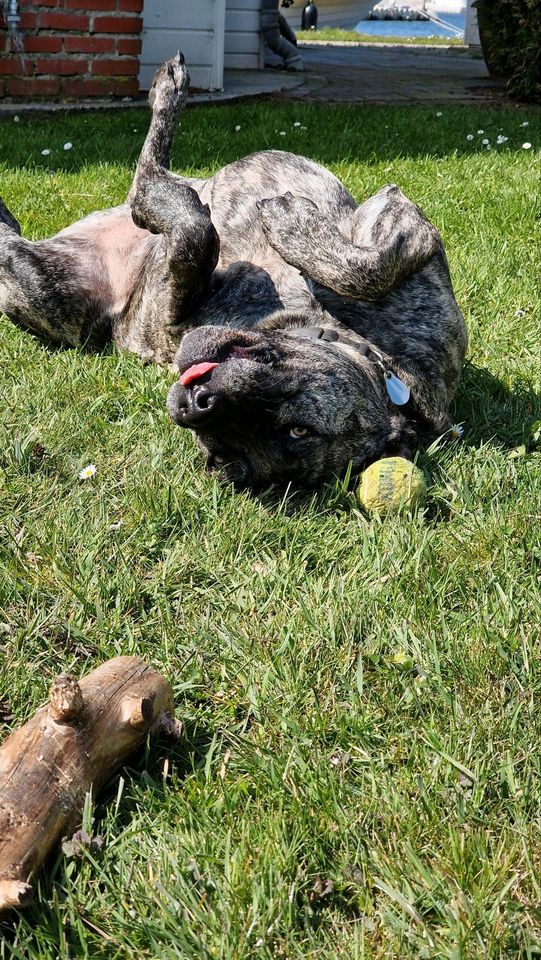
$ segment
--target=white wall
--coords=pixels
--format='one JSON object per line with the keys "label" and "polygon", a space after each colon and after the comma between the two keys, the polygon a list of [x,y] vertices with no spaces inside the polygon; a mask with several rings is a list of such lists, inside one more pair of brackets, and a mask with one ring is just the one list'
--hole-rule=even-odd
{"label": "white wall", "polygon": [[145,0],[143,14],[142,49],[139,78],[142,91],[149,89],[157,66],[180,50],[185,54],[193,87],[207,90],[222,89],[223,82],[225,0]]}
{"label": "white wall", "polygon": [[263,67],[262,51],[263,47],[260,32],[260,0],[226,0],[225,27],[225,56],[224,63],[226,68],[241,69],[257,69]]}
{"label": "white wall", "polygon": [[480,45],[480,41],[477,18],[477,11],[472,5],[473,0],[468,0],[466,10],[465,33],[464,37],[465,43],[472,45]]}

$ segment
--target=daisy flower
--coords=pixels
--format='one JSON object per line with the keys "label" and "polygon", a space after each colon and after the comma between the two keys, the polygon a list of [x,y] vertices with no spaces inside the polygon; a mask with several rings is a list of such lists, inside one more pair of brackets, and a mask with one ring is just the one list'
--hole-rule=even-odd
{"label": "daisy flower", "polygon": [[302,124],[298,121],[296,122],[294,122],[293,125],[295,127],[300,127],[301,125]]}
{"label": "daisy flower", "polygon": [[436,115],[437,117],[441,117],[442,115],[442,111],[438,111],[437,113],[436,111]]}
{"label": "daisy flower", "polygon": [[508,137],[505,136],[501,134],[500,133],[497,137],[496,142],[499,146],[500,145],[508,141]]}
{"label": "daisy flower", "polygon": [[461,439],[464,433],[464,428],[462,424],[456,424],[451,425],[450,432],[452,439]]}
{"label": "daisy flower", "polygon": [[522,148],[526,150],[531,149],[532,145],[530,142],[526,142],[522,144]]}
{"label": "daisy flower", "polygon": [[474,135],[472,134],[467,134],[466,136],[466,140],[470,141],[474,139]]}
{"label": "daisy flower", "polygon": [[66,151],[71,150],[73,145],[72,143],[68,141],[69,142],[64,143],[63,148]]}
{"label": "daisy flower", "polygon": [[528,121],[524,121],[521,125],[521,127],[527,127],[529,126],[529,122]]}
{"label": "daisy flower", "polygon": [[84,480],[92,478],[96,472],[96,467],[94,463],[90,463],[80,471],[79,476],[79,480]]}
{"label": "daisy flower", "polygon": [[490,143],[489,139],[485,138],[482,140],[482,144],[486,146],[487,145]]}
{"label": "daisy flower", "polygon": [[47,156],[50,155],[50,150],[48,149],[43,149],[41,152],[41,153],[43,156]]}
{"label": "daisy flower", "polygon": [[482,135],[484,134],[484,130],[482,129],[478,129],[477,133],[478,135]]}
{"label": "daisy flower", "polygon": [[237,132],[241,130],[241,125],[236,125],[235,127],[235,131]]}

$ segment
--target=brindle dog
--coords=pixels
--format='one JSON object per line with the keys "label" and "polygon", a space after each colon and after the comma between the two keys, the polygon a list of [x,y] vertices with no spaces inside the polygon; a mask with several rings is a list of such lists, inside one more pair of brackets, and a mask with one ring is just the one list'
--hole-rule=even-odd
{"label": "brindle dog", "polygon": [[220,467],[234,483],[253,485],[290,480],[310,486],[389,454],[409,455],[419,443],[445,433],[450,427],[449,406],[458,382],[466,346],[465,324],[454,297],[446,259],[439,233],[395,185],[385,187],[359,207],[333,174],[310,160],[280,151],[261,152],[230,164],[208,180],[183,178],[168,171],[172,142],[190,81],[181,54],[158,70],[150,96],[152,119],[126,204],[95,213],[46,240],[31,243],[19,236],[19,225],[3,204],[0,208],[0,308],[16,323],[57,343],[98,346],[109,340],[147,360],[175,366],[182,378],[169,392],[168,409],[174,421],[195,431],[210,468]]}

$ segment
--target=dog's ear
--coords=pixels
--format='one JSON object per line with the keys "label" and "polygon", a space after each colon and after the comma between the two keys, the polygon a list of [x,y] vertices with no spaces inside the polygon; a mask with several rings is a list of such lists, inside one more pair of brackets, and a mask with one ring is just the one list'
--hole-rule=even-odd
{"label": "dog's ear", "polygon": [[391,423],[391,429],[387,438],[386,446],[381,456],[384,457],[397,456],[409,460],[413,460],[416,451],[418,447],[419,440],[416,432],[409,422],[402,417],[393,417]]}

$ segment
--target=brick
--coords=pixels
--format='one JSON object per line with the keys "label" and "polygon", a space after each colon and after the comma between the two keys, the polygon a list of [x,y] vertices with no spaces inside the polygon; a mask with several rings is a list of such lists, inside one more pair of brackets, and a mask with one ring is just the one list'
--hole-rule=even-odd
{"label": "brick", "polygon": [[36,28],[38,20],[36,14],[32,13],[22,13],[20,17],[19,26],[20,30],[31,30]]}
{"label": "brick", "polygon": [[56,29],[64,31],[75,30],[79,32],[87,32],[89,28],[89,17],[77,14],[67,14],[59,12],[45,12],[40,15],[40,27],[44,29]]}
{"label": "brick", "polygon": [[39,74],[51,74],[57,76],[66,76],[86,73],[88,69],[88,63],[87,59],[79,58],[58,58],[53,57],[49,58],[40,58],[37,60],[36,71]]}
{"label": "brick", "polygon": [[39,0],[39,3],[33,5],[49,7],[61,7],[62,5],[61,0]]}
{"label": "brick", "polygon": [[138,17],[118,16],[112,17],[96,17],[94,21],[94,32],[99,33],[117,33],[119,34],[130,33],[140,34],[142,27],[142,18]]}
{"label": "brick", "polygon": [[124,79],[117,79],[115,82],[115,96],[119,97],[130,96],[137,96],[139,92],[139,82],[137,77]]}
{"label": "brick", "polygon": [[112,37],[104,37],[66,36],[64,40],[64,48],[66,52],[95,53],[114,53],[115,41]]}
{"label": "brick", "polygon": [[118,10],[123,11],[136,12],[141,13],[143,9],[143,0],[119,0]]}
{"label": "brick", "polygon": [[8,79],[7,84],[7,96],[22,97],[26,99],[30,99],[34,97],[50,97],[58,95],[60,88],[60,78],[54,78],[35,77],[29,78],[17,78],[13,77]]}
{"label": "brick", "polygon": [[137,55],[141,53],[142,46],[142,42],[140,38],[119,38],[116,43],[116,50],[119,55]]}
{"label": "brick", "polygon": [[3,98],[5,94],[4,91],[4,84],[3,80],[0,80],[0,97],[2,97]]}
{"label": "brick", "polygon": [[83,0],[64,0],[64,4],[66,8],[77,9],[90,13],[97,11],[105,11],[116,10],[117,4],[117,0],[90,0],[89,4],[85,5]]}
{"label": "brick", "polygon": [[0,74],[5,75],[20,76],[25,74],[32,75],[34,64],[32,59],[21,60],[18,56],[13,56],[10,58],[0,60]]}
{"label": "brick", "polygon": [[139,61],[136,59],[123,59],[117,58],[115,59],[94,59],[92,65],[92,73],[96,76],[129,76],[136,75],[139,70]]}
{"label": "brick", "polygon": [[40,52],[57,53],[61,51],[62,47],[62,40],[59,36],[45,35],[25,35],[23,39],[25,52]]}
{"label": "brick", "polygon": [[114,92],[114,82],[112,79],[98,78],[77,78],[71,79],[67,78],[64,82],[63,87],[63,91],[66,96],[78,98],[85,97],[100,97],[112,95]]}

